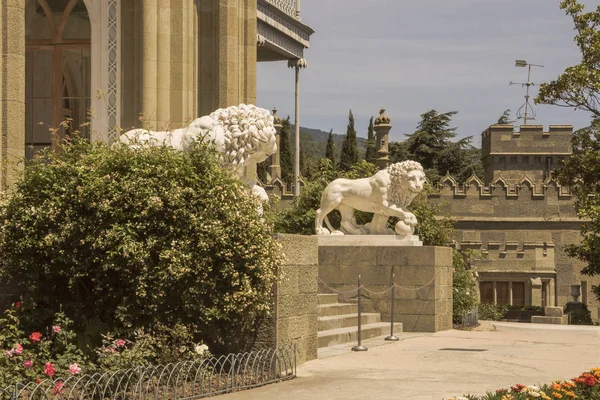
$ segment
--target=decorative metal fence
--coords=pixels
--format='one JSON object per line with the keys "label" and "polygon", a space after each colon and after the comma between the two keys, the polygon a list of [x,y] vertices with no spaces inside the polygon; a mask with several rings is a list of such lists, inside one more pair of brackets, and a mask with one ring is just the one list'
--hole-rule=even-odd
{"label": "decorative metal fence", "polygon": [[239,354],[235,354],[196,361],[187,361],[174,364],[135,368],[128,370],[70,377],[65,379],[49,380],[24,385],[18,384],[0,390],[0,400],[59,399],[101,400],[176,399],[182,400],[195,399],[241,390],[294,378],[296,374],[296,345],[272,349],[267,349]]}
{"label": "decorative metal fence", "polygon": [[478,306],[475,306],[474,308],[468,311],[463,312],[461,316],[461,321],[460,325],[463,327],[473,327],[478,325],[479,324],[478,319]]}

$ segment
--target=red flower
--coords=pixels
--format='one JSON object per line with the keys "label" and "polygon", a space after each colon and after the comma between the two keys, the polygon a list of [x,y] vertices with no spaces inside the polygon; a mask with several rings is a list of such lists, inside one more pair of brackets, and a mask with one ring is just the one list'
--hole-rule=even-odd
{"label": "red flower", "polygon": [[20,308],[22,306],[22,302],[18,301],[17,302],[16,301],[14,305],[15,307],[16,308]]}
{"label": "red flower", "polygon": [[117,339],[115,342],[116,347],[120,347],[125,346],[126,343],[125,340],[121,339]]}
{"label": "red flower", "polygon": [[55,370],[53,364],[49,363],[45,363],[44,374],[50,377],[51,377],[55,374]]}
{"label": "red flower", "polygon": [[39,384],[37,385],[41,384],[41,380],[40,379],[37,379],[35,380],[36,384]]}
{"label": "red flower", "polygon": [[43,335],[39,332],[34,332],[28,337],[34,342],[39,342],[41,340],[42,336]]}
{"label": "red flower", "polygon": [[517,384],[513,386],[512,385],[511,389],[513,392],[518,393],[522,391],[526,386],[522,384]]}
{"label": "red flower", "polygon": [[62,392],[62,390],[64,383],[63,381],[58,381],[54,387],[53,389],[53,393],[54,395],[63,393]]}

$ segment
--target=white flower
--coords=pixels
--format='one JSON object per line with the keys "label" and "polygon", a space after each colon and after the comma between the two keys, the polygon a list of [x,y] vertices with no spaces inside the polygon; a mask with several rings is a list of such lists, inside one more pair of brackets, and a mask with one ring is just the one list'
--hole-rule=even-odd
{"label": "white flower", "polygon": [[209,348],[208,347],[206,344],[201,344],[203,345],[196,345],[195,348],[195,352],[200,355],[204,354],[204,352],[208,351]]}

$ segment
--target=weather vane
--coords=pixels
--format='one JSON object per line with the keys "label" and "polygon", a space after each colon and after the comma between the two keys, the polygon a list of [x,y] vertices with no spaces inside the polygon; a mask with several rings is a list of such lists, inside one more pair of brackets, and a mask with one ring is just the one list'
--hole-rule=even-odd
{"label": "weather vane", "polygon": [[510,81],[508,85],[520,85],[526,88],[525,102],[517,111],[517,120],[523,118],[525,126],[528,120],[535,120],[536,115],[535,110],[533,106],[530,102],[529,89],[530,87],[536,85],[532,82],[530,82],[531,68],[532,66],[539,67],[545,67],[542,65],[532,64],[528,63],[524,60],[515,60],[515,66],[520,67],[528,67],[528,75],[527,82],[516,82]]}

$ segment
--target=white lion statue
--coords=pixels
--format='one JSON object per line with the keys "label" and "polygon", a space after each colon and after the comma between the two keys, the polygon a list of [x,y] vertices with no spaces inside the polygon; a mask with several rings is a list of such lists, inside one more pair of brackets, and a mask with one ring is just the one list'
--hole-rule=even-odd
{"label": "white lion statue", "polygon": [[[407,208],[417,194],[423,190],[425,179],[423,167],[416,161],[405,161],[390,165],[385,169],[368,178],[354,180],[344,179],[336,179],[327,186],[323,192],[319,208],[316,213],[315,228],[317,235],[369,234],[383,235],[394,234],[402,236],[412,235],[417,224],[417,218]],[[356,210],[374,213],[372,221],[364,225],[358,225],[354,214]],[[341,214],[341,226],[339,231],[333,228],[327,217],[329,213],[337,208]],[[388,217],[397,217],[401,220],[396,225],[394,230],[387,228]],[[329,230],[323,227],[324,220]]]}
{"label": "white lion statue", "polygon": [[[260,163],[277,150],[276,139],[276,131],[273,124],[274,119],[268,110],[252,105],[242,104],[217,110],[209,115],[196,119],[186,127],[169,131],[150,131],[143,129],[135,129],[128,131],[120,136],[119,141],[131,147],[159,146],[166,145],[184,152],[188,150],[193,142],[199,140],[212,142],[218,154],[219,159],[223,165],[231,169],[249,189],[262,203],[266,203],[269,199],[264,189],[255,182],[244,175],[245,167],[255,167],[256,163]],[[258,211],[262,213],[262,208]]]}

